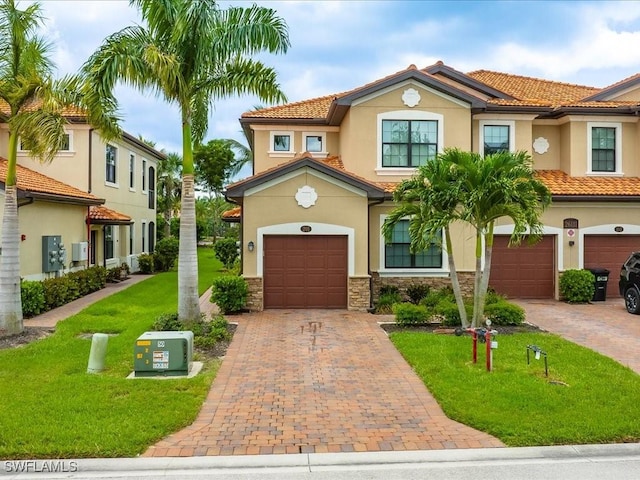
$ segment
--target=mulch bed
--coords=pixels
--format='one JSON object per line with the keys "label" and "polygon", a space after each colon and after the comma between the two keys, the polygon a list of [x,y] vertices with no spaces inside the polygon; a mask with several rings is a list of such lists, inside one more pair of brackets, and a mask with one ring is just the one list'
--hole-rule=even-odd
{"label": "mulch bed", "polygon": [[[422,324],[407,326],[398,325],[394,323],[383,323],[379,326],[388,333],[401,331],[424,332],[438,334],[455,334],[455,328],[444,326],[438,323]],[[492,328],[497,331],[499,335],[508,335],[516,333],[543,332],[543,330],[536,326],[528,323],[524,323],[517,326],[510,325],[508,326],[496,326]]]}
{"label": "mulch bed", "polygon": [[54,328],[40,327],[24,327],[23,333],[7,337],[0,337],[0,350],[4,349],[15,348],[26,345],[32,342],[46,337],[50,335],[54,332]]}

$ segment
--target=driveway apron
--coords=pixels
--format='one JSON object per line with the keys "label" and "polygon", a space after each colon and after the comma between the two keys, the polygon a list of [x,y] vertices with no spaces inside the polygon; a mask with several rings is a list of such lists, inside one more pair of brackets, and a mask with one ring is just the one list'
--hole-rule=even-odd
{"label": "driveway apron", "polygon": [[239,316],[234,338],[200,413],[193,424],[161,441],[146,452],[144,456],[174,456],[335,452],[495,447],[504,446],[500,441],[489,435],[448,419],[424,385],[393,346],[373,315],[355,312],[315,310],[277,310]]}
{"label": "driveway apron", "polygon": [[569,304],[552,300],[516,300],[525,309],[527,321],[543,329],[561,336],[568,340],[596,351],[613,359],[640,374],[640,316],[630,314],[626,311],[623,298],[615,298],[604,302],[594,302],[590,304]]}

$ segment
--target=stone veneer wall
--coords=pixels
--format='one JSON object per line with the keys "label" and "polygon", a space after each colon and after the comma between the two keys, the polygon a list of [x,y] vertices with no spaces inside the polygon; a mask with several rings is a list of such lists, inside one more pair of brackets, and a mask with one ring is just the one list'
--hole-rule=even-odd
{"label": "stone veneer wall", "polygon": [[359,311],[366,311],[371,307],[370,276],[365,276],[363,277],[349,277],[348,282],[348,310]]}
{"label": "stone veneer wall", "polygon": [[[373,299],[375,303],[379,297],[380,289],[383,285],[396,285],[400,290],[400,292],[404,294],[409,286],[415,284],[425,284],[433,289],[437,289],[451,285],[450,277],[380,277],[377,272],[373,272],[372,276],[373,280]],[[463,295],[473,296],[474,280],[475,272],[458,272],[458,276],[460,283]]]}
{"label": "stone veneer wall", "polygon": [[261,311],[264,309],[263,296],[263,279],[260,277],[244,277],[248,285],[248,289],[249,291],[247,299],[246,308],[252,311]]}

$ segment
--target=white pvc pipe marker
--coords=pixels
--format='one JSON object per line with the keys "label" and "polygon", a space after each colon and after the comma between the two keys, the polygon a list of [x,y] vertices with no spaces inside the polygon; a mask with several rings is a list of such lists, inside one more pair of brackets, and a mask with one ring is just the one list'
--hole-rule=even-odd
{"label": "white pvc pipe marker", "polygon": [[92,342],[88,364],[87,373],[98,373],[104,370],[105,360],[107,348],[108,335],[103,333],[95,333],[92,338]]}

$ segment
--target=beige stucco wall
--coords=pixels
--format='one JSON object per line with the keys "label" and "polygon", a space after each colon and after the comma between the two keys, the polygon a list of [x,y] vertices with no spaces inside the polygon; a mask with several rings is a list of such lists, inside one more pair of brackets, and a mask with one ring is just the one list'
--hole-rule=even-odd
{"label": "beige stucco wall", "polygon": [[[457,271],[475,271],[475,234],[469,226],[459,223],[451,224],[450,232]],[[390,201],[383,204],[371,207],[370,236],[369,247],[370,245],[371,267],[371,271],[378,271],[384,267],[384,258],[381,252],[384,247],[384,239],[382,235],[382,224],[384,216],[389,214],[393,210],[393,205]],[[428,275],[440,276],[444,274],[435,272]],[[442,267],[448,270],[448,265],[445,263]]]}
{"label": "beige stucco wall", "polygon": [[531,128],[532,136],[532,142],[539,137],[545,138],[549,142],[549,147],[546,152],[541,154],[537,153],[531,148],[531,152],[535,169],[546,170],[554,170],[561,169],[562,144],[561,141],[561,129],[559,125],[539,124],[534,123]]}
{"label": "beige stucco wall", "polygon": [[[364,192],[356,191],[340,182],[336,185],[320,174],[315,173],[306,167],[286,178],[274,181],[258,191],[248,192],[244,199],[243,213],[244,217],[242,246],[243,250],[243,274],[250,277],[257,276],[257,260],[261,254],[257,228],[275,225],[289,224],[293,222],[312,225],[321,224],[354,229],[354,276],[367,275],[367,228],[368,220],[367,209],[368,201]],[[296,202],[295,195],[300,187],[309,186],[315,189],[318,197],[315,205],[305,209]],[[283,227],[273,234],[286,233],[305,235],[297,224],[289,228]],[[319,226],[314,228],[306,235],[322,234],[322,230]],[[246,245],[252,240],[256,246],[255,252],[249,252]]]}
{"label": "beige stucco wall", "polygon": [[[341,138],[340,143],[343,162],[348,170],[371,181],[384,182],[394,182],[410,176],[409,174],[399,176],[385,174],[384,170],[376,172],[381,141],[378,137],[379,124],[377,115],[398,110],[398,118],[402,119],[419,112],[426,112],[443,115],[443,143],[440,148],[456,147],[469,151],[471,144],[471,116],[470,109],[451,99],[435,93],[416,83],[408,82],[396,87],[385,93],[363,101],[351,107],[341,127]],[[405,105],[402,99],[403,92],[409,88],[419,91],[421,98],[420,103],[412,108]]]}
{"label": "beige stucco wall", "polygon": [[[21,276],[28,280],[39,280],[48,276],[54,276],[53,272],[45,275],[42,271],[42,235],[61,235],[63,243],[67,251],[67,260],[66,265],[67,269],[81,266],[81,263],[72,263],[71,259],[72,249],[72,243],[87,241],[87,233],[85,221],[87,207],[64,204],[37,201],[32,204],[19,207],[19,228],[20,234],[25,236],[25,240],[20,242],[20,258]],[[4,194],[0,198],[0,213],[4,208]]]}

